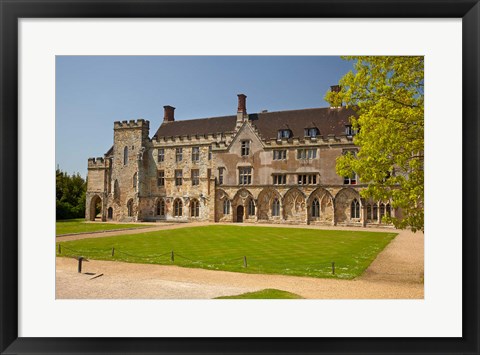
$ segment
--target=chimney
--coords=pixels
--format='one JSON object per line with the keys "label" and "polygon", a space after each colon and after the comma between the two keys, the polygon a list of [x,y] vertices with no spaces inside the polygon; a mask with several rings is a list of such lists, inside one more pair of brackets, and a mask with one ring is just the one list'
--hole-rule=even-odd
{"label": "chimney", "polygon": [[172,122],[175,120],[174,117],[174,113],[175,107],[174,107],[167,105],[168,106],[164,106],[164,122]]}
{"label": "chimney", "polygon": [[238,106],[237,113],[242,113],[245,115],[247,114],[246,105],[246,98],[247,96],[243,94],[238,94]]}

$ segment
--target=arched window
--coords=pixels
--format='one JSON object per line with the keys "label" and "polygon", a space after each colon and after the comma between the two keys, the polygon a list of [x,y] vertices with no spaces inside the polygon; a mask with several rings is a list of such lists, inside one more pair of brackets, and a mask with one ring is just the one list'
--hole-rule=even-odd
{"label": "arched window", "polygon": [[367,206],[367,220],[371,220],[372,218],[372,205],[369,203]]}
{"label": "arched window", "polygon": [[373,206],[373,220],[377,221],[378,219],[378,207],[377,203],[374,203]]}
{"label": "arched window", "polygon": [[272,207],[272,216],[280,216],[280,203],[277,197],[273,200]]}
{"label": "arched window", "polygon": [[113,217],[113,208],[111,207],[109,207],[107,211],[107,217],[108,219],[112,219]]}
{"label": "arched window", "polygon": [[356,219],[360,218],[360,204],[358,200],[356,199],[354,199],[351,204],[351,219]]}
{"label": "arched window", "polygon": [[380,222],[385,214],[385,205],[386,204],[382,203],[380,205]]}
{"label": "arched window", "polygon": [[124,155],[123,159],[124,157],[123,161],[124,165],[127,165],[128,161],[128,148],[126,145],[124,148]]}
{"label": "arched window", "polygon": [[192,199],[190,203],[190,208],[191,214],[190,212],[191,217],[199,217],[199,201],[195,199]]}
{"label": "arched window", "polygon": [[161,216],[165,216],[165,201],[162,199],[161,199],[157,202],[156,209],[156,215]]}
{"label": "arched window", "polygon": [[251,216],[255,216],[255,205],[253,199],[250,198],[248,204],[248,215]]}
{"label": "arched window", "polygon": [[230,201],[227,199],[225,199],[223,205],[223,214],[226,215],[230,214]]}
{"label": "arched window", "polygon": [[136,172],[133,176],[132,183],[134,191],[136,191],[137,187],[137,174]]}
{"label": "arched window", "polygon": [[118,180],[115,180],[114,185],[114,199],[119,199],[120,197],[120,193]]}
{"label": "arched window", "polygon": [[391,207],[389,203],[387,203],[386,206],[386,213],[388,217],[391,217]]}
{"label": "arched window", "polygon": [[180,217],[182,216],[183,204],[181,200],[180,199],[176,199],[174,202],[174,216],[176,217]]}
{"label": "arched window", "polygon": [[127,213],[129,217],[133,216],[133,201],[131,198],[127,203]]}
{"label": "arched window", "polygon": [[314,198],[313,202],[312,200],[311,211],[311,216],[314,217],[320,217],[320,207],[319,200],[316,198]]}

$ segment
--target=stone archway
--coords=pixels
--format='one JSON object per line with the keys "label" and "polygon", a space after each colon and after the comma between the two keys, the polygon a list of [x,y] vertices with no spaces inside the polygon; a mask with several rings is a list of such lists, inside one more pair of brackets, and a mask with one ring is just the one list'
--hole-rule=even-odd
{"label": "stone archway", "polygon": [[[309,222],[325,224],[334,224],[334,208],[333,197],[327,189],[320,187],[313,191],[310,195],[307,200],[308,220]],[[313,212],[314,208],[312,207],[316,199],[318,206],[318,213],[314,215]]]}
{"label": "stone archway", "polygon": [[260,192],[258,196],[257,205],[257,216],[259,220],[268,220],[272,219],[272,204],[275,198],[281,201],[281,196],[278,191],[272,188],[266,188]]}
{"label": "stone archway", "polygon": [[[351,188],[344,188],[338,192],[335,198],[335,219],[336,223],[344,224],[347,223],[358,223],[363,219],[362,214],[361,198],[358,192]],[[358,205],[358,218],[355,214],[352,218],[352,202],[357,199]],[[353,209],[356,215],[357,209]]]}
{"label": "stone archway", "polygon": [[103,211],[102,204],[102,200],[100,196],[96,195],[95,195],[91,198],[90,203],[90,221],[95,221],[97,215],[102,213]]}
{"label": "stone archway", "polygon": [[293,188],[288,190],[284,197],[283,203],[284,211],[284,219],[288,221],[292,221],[300,223],[304,223],[307,221],[306,208],[306,199],[304,194],[297,188]]}

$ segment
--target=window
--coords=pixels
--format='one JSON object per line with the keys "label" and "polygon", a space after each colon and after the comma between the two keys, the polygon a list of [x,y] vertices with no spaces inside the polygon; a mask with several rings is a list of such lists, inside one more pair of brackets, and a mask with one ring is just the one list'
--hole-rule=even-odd
{"label": "window", "polygon": [[304,135],[305,137],[316,138],[319,132],[317,128],[305,128],[304,133]]}
{"label": "window", "polygon": [[272,203],[272,216],[280,216],[280,203],[278,199],[279,198],[275,198]]}
{"label": "window", "polygon": [[244,141],[241,141],[241,156],[247,156],[249,155],[250,147],[250,141],[246,140],[242,140]]}
{"label": "window", "polygon": [[253,199],[249,199],[248,206],[248,216],[255,216],[255,205]]}
{"label": "window", "polygon": [[285,185],[286,183],[286,174],[274,174],[273,177],[273,184],[276,185]]}
{"label": "window", "polygon": [[132,181],[132,186],[135,192],[137,189],[137,173],[134,173]]}
{"label": "window", "polygon": [[175,184],[176,186],[180,186],[182,185],[183,175],[183,171],[181,170],[175,170]]}
{"label": "window", "polygon": [[223,205],[223,214],[226,215],[230,214],[230,201],[227,199],[225,199]]}
{"label": "window", "polygon": [[353,136],[357,134],[357,130],[354,130],[352,126],[353,125],[345,125],[345,132],[347,136]]}
{"label": "window", "polygon": [[291,137],[291,131],[288,129],[283,129],[278,131],[277,136],[278,139],[287,139]]}
{"label": "window", "polygon": [[129,217],[133,216],[133,201],[131,198],[127,203],[127,213]]}
{"label": "window", "polygon": [[197,169],[193,169],[192,168],[191,173],[192,186],[198,186],[199,184],[199,170]]}
{"label": "window", "polygon": [[199,161],[200,155],[200,148],[198,147],[192,147],[192,162],[195,162]]}
{"label": "window", "polygon": [[165,177],[164,170],[159,170],[157,173],[157,186],[160,187],[166,186],[165,185]]}
{"label": "window", "polygon": [[176,162],[181,162],[183,159],[183,149],[181,148],[176,148]]}
{"label": "window", "polygon": [[222,167],[220,168],[218,168],[218,184],[221,185],[224,183],[224,168]]}
{"label": "window", "polygon": [[351,219],[356,219],[360,218],[360,204],[358,200],[356,199],[354,199],[351,204]]}
{"label": "window", "polygon": [[120,197],[120,192],[118,180],[116,179],[114,183],[114,199],[119,199]]}
{"label": "window", "polygon": [[385,205],[386,204],[382,203],[380,205],[380,221],[381,221],[385,214]]}
{"label": "window", "polygon": [[182,216],[183,204],[181,200],[180,199],[176,199],[174,202],[174,216],[176,217],[180,217]]}
{"label": "window", "polygon": [[316,185],[317,183],[317,175],[315,174],[300,174],[296,177],[298,177],[298,184],[301,185]]}
{"label": "window", "polygon": [[212,146],[209,146],[208,151],[208,160],[211,160],[212,158]]}
{"label": "window", "polygon": [[298,149],[297,152],[297,159],[315,159],[317,156],[317,149]]}
{"label": "window", "polygon": [[128,161],[128,148],[126,145],[124,148],[124,157],[123,164],[126,165],[127,165]]}
{"label": "window", "polygon": [[286,160],[286,150],[274,150],[273,153],[273,160]]}
{"label": "window", "polygon": [[315,218],[321,217],[320,216],[320,207],[319,200],[316,198],[314,198],[313,202],[312,200],[311,211],[311,216]]}
{"label": "window", "polygon": [[160,162],[164,162],[164,148],[159,148],[158,150],[157,157],[157,161]]}
{"label": "window", "polygon": [[156,215],[159,216],[165,216],[165,201],[162,199],[161,199],[157,202],[156,209]]}
{"label": "window", "polygon": [[389,203],[387,203],[386,206],[386,215],[389,217],[391,217],[391,207]]}
{"label": "window", "polygon": [[315,159],[317,156],[317,150],[315,149],[298,149],[297,152],[297,159]]}
{"label": "window", "polygon": [[252,181],[252,168],[250,167],[240,167],[239,170],[239,184],[242,185],[250,185]]}
{"label": "window", "polygon": [[193,217],[199,217],[199,201],[196,199],[192,199],[190,203],[190,216]]}
{"label": "window", "polygon": [[352,176],[348,177],[344,177],[344,184],[349,185],[356,185],[357,183],[357,175],[354,173]]}

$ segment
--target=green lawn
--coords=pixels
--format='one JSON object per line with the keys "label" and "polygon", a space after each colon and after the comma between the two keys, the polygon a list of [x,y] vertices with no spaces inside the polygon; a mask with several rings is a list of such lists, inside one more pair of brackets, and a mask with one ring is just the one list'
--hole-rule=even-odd
{"label": "green lawn", "polygon": [[[57,256],[82,256],[93,259],[171,265],[248,273],[278,274],[330,278],[351,279],[362,274],[379,253],[396,235],[395,233],[345,231],[341,230],[319,230],[311,229],[216,225],[212,226],[193,227],[143,233],[139,234],[61,242],[61,255],[57,245]],[[332,262],[335,262],[335,275],[332,274]],[[247,256],[247,267],[244,267],[244,256]],[[174,262],[171,261],[171,251],[174,251]],[[113,246],[115,250],[114,256],[111,255]]]}
{"label": "green lawn", "polygon": [[104,231],[120,229],[133,228],[142,228],[149,227],[149,225],[129,224],[116,224],[108,223],[90,222],[85,222],[85,219],[72,219],[68,220],[60,220],[56,221],[56,235],[60,235],[74,233],[83,233],[99,231]]}
{"label": "green lawn", "polygon": [[301,299],[304,298],[296,294],[285,291],[274,289],[266,289],[258,291],[246,293],[238,295],[217,297],[216,299]]}

